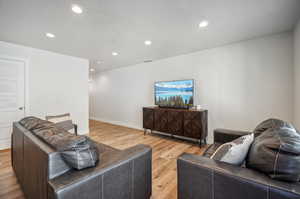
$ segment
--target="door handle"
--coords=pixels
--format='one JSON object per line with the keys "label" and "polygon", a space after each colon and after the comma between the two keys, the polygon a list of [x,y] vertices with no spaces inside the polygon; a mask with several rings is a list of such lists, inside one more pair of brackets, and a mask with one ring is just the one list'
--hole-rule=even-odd
{"label": "door handle", "polygon": [[24,107],[20,107],[17,109],[22,110],[24,109]]}

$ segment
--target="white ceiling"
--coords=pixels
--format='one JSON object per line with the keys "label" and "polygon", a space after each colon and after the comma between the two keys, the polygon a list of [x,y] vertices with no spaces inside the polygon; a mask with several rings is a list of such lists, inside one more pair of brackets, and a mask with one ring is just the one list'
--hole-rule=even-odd
{"label": "white ceiling", "polygon": [[[145,60],[155,60],[196,51],[268,34],[292,30],[295,24],[300,17],[300,0],[46,0],[0,0],[0,40],[48,50],[64,54],[86,58],[91,60],[91,65],[98,71],[121,67],[143,62]],[[70,10],[73,3],[83,6],[83,14],[77,15]],[[198,24],[202,19],[207,19],[211,24],[205,29],[199,29]],[[54,33],[57,37],[53,40],[44,36],[46,32]],[[152,40],[152,46],[144,46],[144,40]],[[112,51],[118,52],[119,56],[112,56]],[[95,60],[103,60],[102,64],[97,64]]]}

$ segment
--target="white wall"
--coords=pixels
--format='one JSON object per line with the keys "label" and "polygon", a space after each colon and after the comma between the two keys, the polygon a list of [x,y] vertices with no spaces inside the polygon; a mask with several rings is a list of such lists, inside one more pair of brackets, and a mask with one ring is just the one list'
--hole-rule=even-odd
{"label": "white wall", "polygon": [[294,114],[294,124],[299,130],[300,128],[300,21],[299,21],[294,33],[294,47],[295,52],[294,54],[295,72],[295,77],[294,75],[295,83],[295,96],[294,103],[295,101]]}
{"label": "white wall", "polygon": [[31,115],[43,118],[47,115],[54,114],[58,114],[70,112],[74,122],[78,124],[78,129],[80,134],[84,134],[89,132],[88,120],[89,114],[88,77],[88,72],[89,64],[88,60],[64,55],[51,52],[12,44],[0,41],[0,57],[25,60],[27,62],[25,79],[26,79],[25,88],[26,86],[26,115]]}
{"label": "white wall", "polygon": [[293,36],[291,32],[274,35],[198,52],[157,61],[145,64],[141,64],[100,73],[96,77],[90,90],[90,117],[96,119],[138,128],[142,128],[142,106],[154,105],[153,86],[155,81],[187,79],[195,79],[195,104],[200,104],[209,111],[209,142],[212,142],[212,129],[217,128],[225,128],[247,130],[252,130],[262,120],[272,117],[280,118],[292,122],[293,116]]}

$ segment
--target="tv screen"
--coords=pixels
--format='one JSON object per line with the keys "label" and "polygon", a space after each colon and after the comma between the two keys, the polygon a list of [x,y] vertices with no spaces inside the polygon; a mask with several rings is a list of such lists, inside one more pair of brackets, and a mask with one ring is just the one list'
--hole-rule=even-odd
{"label": "tv screen", "polygon": [[164,107],[187,108],[193,106],[194,86],[194,80],[177,80],[179,81],[174,81],[156,82],[155,85],[155,105],[157,105],[163,107]]}

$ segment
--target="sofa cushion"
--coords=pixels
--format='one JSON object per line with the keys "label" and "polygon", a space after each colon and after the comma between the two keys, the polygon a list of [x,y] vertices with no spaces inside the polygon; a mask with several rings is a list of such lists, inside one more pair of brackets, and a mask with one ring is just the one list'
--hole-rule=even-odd
{"label": "sofa cushion", "polygon": [[19,123],[27,129],[31,131],[37,129],[48,127],[54,126],[53,125],[53,123],[48,121],[42,120],[38,118],[31,116],[27,117],[26,117],[20,120]]}
{"label": "sofa cushion", "polygon": [[254,139],[254,135],[253,134],[249,134],[236,139],[234,141],[223,144],[217,149],[211,157],[211,159],[212,159],[228,163],[239,166],[242,165],[246,157],[250,147]]}
{"label": "sofa cushion", "polygon": [[46,121],[33,117],[28,117],[21,120],[20,123],[26,128],[47,144],[56,150],[60,152],[63,158],[68,165],[73,168],[80,170],[89,167],[95,166],[99,159],[98,150],[90,140],[90,139],[85,136],[76,136],[61,128],[56,127],[53,123]]}
{"label": "sofa cushion", "polygon": [[270,118],[262,122],[255,128],[253,132],[255,135],[255,137],[259,136],[262,133],[269,129],[275,129],[281,127],[294,128],[290,123],[283,121],[279,119]]}
{"label": "sofa cushion", "polygon": [[294,127],[286,122],[278,120],[270,120],[262,123],[258,126],[262,134],[256,138],[250,150],[247,158],[246,165],[248,168],[255,169],[264,173],[268,175],[274,179],[286,181],[297,182],[300,180],[300,135]]}
{"label": "sofa cushion", "polygon": [[53,147],[60,152],[63,158],[67,164],[73,168],[80,170],[86,168],[95,166],[99,159],[98,152],[97,148],[94,145],[90,140],[90,139],[85,136],[76,136],[62,129],[55,127],[46,128],[34,130],[34,132],[39,138],[43,140],[48,144]]}
{"label": "sofa cushion", "polygon": [[49,145],[53,147],[57,150],[59,151],[63,151],[67,149],[71,148],[75,145],[83,142],[87,139],[83,136],[76,136],[61,128],[57,128],[56,126],[50,126],[52,127],[47,127],[33,130],[33,133],[48,144]]}

